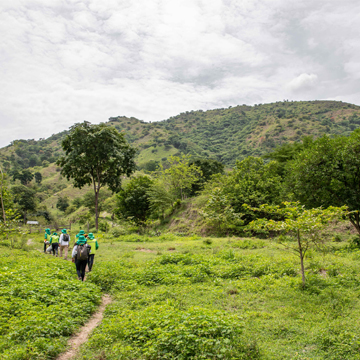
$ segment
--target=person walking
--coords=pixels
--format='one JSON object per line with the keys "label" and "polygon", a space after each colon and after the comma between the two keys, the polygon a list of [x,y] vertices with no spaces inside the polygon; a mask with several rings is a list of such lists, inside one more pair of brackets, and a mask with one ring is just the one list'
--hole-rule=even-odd
{"label": "person walking", "polygon": [[67,229],[63,229],[59,239],[60,249],[60,257],[62,257],[63,250],[64,252],[64,259],[67,260],[69,244],[70,242],[70,236],[71,235],[67,234]]}
{"label": "person walking", "polygon": [[84,281],[85,274],[85,270],[88,260],[89,255],[91,251],[91,246],[87,244],[87,240],[84,235],[79,235],[77,242],[76,242],[72,252],[72,261],[75,263],[78,277],[78,279]]}
{"label": "person walking", "polygon": [[51,234],[51,232],[49,228],[47,228],[45,229],[44,244],[44,253],[46,253],[46,249],[47,245],[51,244],[50,243],[49,241]]}
{"label": "person walking", "polygon": [[77,233],[76,238],[79,238],[80,235],[85,235],[85,231],[84,230],[80,230],[78,234]]}
{"label": "person walking", "polygon": [[96,250],[98,250],[99,246],[97,241],[94,236],[93,233],[89,233],[88,236],[87,244],[89,244],[90,245],[92,250],[90,256],[89,254],[88,263],[88,267],[89,273],[92,269],[94,261],[94,257],[96,253]]}
{"label": "person walking", "polygon": [[55,251],[56,253],[56,257],[58,256],[59,238],[58,234],[55,232],[51,235],[49,243],[52,247],[53,256],[55,256]]}

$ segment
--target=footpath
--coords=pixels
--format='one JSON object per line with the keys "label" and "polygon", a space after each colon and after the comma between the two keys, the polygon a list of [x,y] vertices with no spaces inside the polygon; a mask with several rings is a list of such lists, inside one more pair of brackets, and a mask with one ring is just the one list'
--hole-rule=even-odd
{"label": "footpath", "polygon": [[87,341],[89,335],[93,329],[99,325],[103,318],[103,314],[107,305],[111,303],[111,297],[108,295],[104,295],[102,298],[102,302],[97,312],[93,314],[93,315],[85,325],[81,328],[80,328],[78,332],[69,339],[68,344],[68,350],[60,355],[58,356],[56,360],[69,360],[73,359],[76,355],[81,345]]}

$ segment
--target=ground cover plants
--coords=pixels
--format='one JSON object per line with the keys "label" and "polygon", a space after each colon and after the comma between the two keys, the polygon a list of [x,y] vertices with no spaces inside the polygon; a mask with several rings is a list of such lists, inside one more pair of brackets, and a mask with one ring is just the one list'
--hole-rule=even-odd
{"label": "ground cover plants", "polygon": [[73,263],[51,256],[46,256],[37,251],[10,250],[1,245],[0,259],[0,358],[12,360],[29,359],[51,359],[64,350],[66,345],[67,339],[79,326],[83,325],[87,319],[96,309],[101,299],[101,292],[97,286],[89,283],[85,284],[78,281]]}
{"label": "ground cover plants", "polygon": [[254,239],[226,238],[213,238],[207,242],[200,239],[173,237],[170,241],[142,242],[141,248],[132,242],[102,242],[98,261],[88,280],[112,295],[114,302],[106,309],[104,321],[94,332],[88,343],[82,349],[78,359],[296,359],[359,359],[360,331],[357,325],[360,319],[360,278],[358,274],[359,249],[345,242],[333,242],[323,251],[312,250],[307,254],[306,271],[307,280],[306,287],[302,286],[299,262],[296,257],[283,250],[275,241]]}

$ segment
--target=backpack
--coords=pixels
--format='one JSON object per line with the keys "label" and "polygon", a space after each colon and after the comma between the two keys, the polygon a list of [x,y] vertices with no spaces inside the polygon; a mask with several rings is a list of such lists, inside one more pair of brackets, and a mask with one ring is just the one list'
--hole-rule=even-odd
{"label": "backpack", "polygon": [[77,252],[77,259],[80,260],[87,260],[89,255],[90,246],[86,244],[81,244],[83,245],[78,245]]}
{"label": "backpack", "polygon": [[68,242],[70,238],[68,234],[63,234],[63,238],[62,238],[64,242]]}

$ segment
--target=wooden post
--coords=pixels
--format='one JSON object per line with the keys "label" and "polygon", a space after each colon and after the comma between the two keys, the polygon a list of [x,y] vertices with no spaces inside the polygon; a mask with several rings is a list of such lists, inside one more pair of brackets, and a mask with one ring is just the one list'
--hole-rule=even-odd
{"label": "wooden post", "polygon": [[89,233],[89,220],[87,223],[87,233]]}
{"label": "wooden post", "polygon": [[31,234],[31,223],[30,226],[29,234]]}
{"label": "wooden post", "polygon": [[71,230],[71,219],[69,225],[69,230]]}

